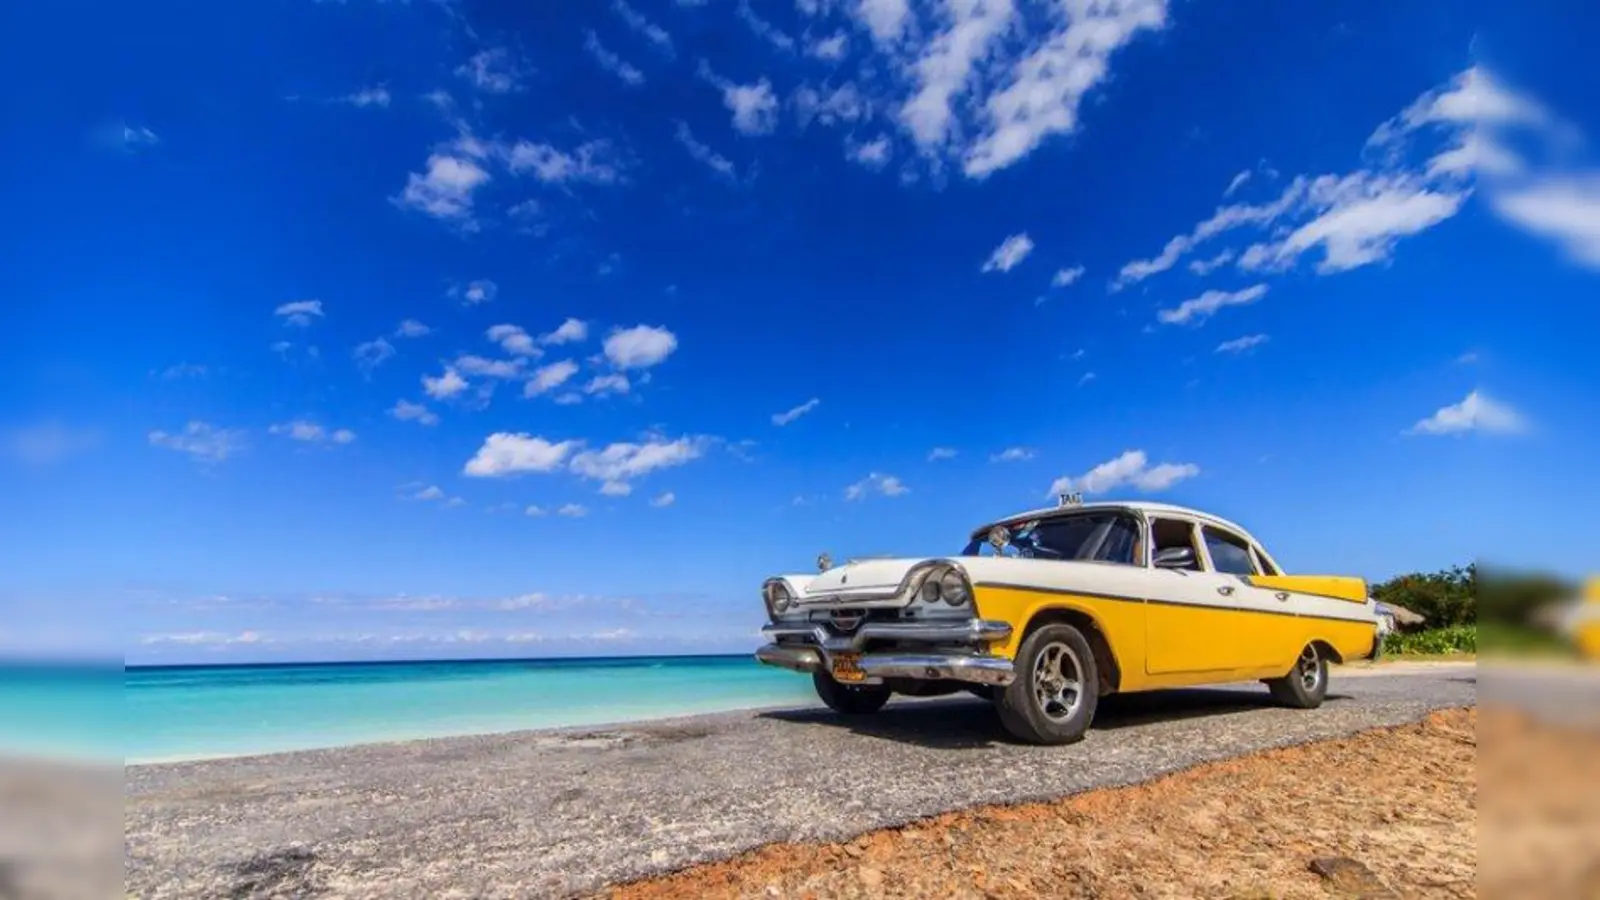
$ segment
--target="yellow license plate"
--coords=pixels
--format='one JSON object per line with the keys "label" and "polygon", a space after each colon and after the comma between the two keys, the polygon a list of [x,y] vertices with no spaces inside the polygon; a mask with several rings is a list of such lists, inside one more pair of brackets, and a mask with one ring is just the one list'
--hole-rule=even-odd
{"label": "yellow license plate", "polygon": [[860,682],[866,679],[866,674],[859,666],[860,654],[852,653],[833,654],[832,661],[832,674],[836,681],[843,682]]}

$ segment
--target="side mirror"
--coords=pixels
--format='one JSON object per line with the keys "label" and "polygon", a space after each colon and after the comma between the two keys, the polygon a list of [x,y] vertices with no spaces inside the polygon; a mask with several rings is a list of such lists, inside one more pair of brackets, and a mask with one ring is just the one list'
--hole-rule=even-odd
{"label": "side mirror", "polygon": [[1158,568],[1177,569],[1185,569],[1193,567],[1195,563],[1195,555],[1193,549],[1189,547],[1169,547],[1157,551],[1153,559],[1153,565]]}

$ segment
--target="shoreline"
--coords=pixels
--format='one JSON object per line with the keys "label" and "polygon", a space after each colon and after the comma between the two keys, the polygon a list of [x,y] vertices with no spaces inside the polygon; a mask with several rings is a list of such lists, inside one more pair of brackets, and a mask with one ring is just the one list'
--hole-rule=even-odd
{"label": "shoreline", "polygon": [[[815,699],[808,703],[739,706],[703,712],[672,712],[661,715],[602,720],[592,723],[460,731],[442,734],[389,737],[312,747],[227,753],[184,754],[156,757],[122,758],[121,763],[125,769],[143,769],[229,760],[267,759],[302,754],[381,746],[402,746],[426,742],[499,736],[509,737],[546,735],[555,737],[576,732],[626,729],[633,726],[668,724],[734,715],[817,711],[823,709],[821,702]],[[1410,660],[1400,659],[1371,664],[1340,665],[1333,671],[1334,677],[1369,677],[1375,675],[1423,672],[1438,668],[1473,664],[1471,660]],[[898,705],[949,698],[897,697],[894,702]],[[118,759],[108,756],[99,762],[114,764]]]}

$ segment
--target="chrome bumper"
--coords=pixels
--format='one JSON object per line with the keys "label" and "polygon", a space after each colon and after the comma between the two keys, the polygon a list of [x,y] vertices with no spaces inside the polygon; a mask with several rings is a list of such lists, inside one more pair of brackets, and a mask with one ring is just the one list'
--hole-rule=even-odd
{"label": "chrome bumper", "polygon": [[[1007,639],[1012,628],[1005,622],[973,619],[956,622],[866,623],[849,635],[835,635],[822,625],[768,625],[762,629],[763,635],[774,641],[756,650],[756,658],[762,663],[805,673],[831,670],[834,653],[861,653],[856,662],[871,684],[889,678],[948,680],[999,686],[1009,685],[1015,677],[1012,661],[983,652],[977,645]],[[862,654],[868,640],[891,640],[906,643],[973,645],[961,647],[900,648]]]}

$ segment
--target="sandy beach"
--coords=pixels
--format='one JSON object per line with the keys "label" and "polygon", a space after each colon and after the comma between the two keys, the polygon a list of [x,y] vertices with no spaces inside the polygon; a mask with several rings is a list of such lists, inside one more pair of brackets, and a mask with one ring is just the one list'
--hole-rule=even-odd
{"label": "sandy beach", "polygon": [[777,841],[846,840],[867,831],[979,805],[1049,800],[1086,790],[1142,782],[1207,762],[1419,720],[1432,711],[1476,703],[1476,667],[1445,664],[1338,674],[1325,707],[1308,713],[1275,708],[1259,684],[1109,698],[1088,741],[1065,749],[1021,746],[1002,737],[989,705],[971,699],[898,703],[874,718],[846,721],[820,710],[749,711],[635,725],[431,740],[126,769],[125,835],[128,895],[153,898],[207,896],[494,897],[571,896],[732,856]]}

